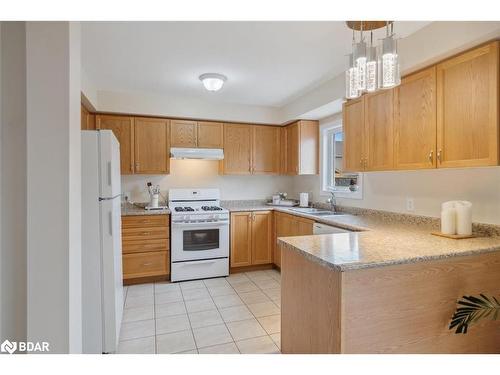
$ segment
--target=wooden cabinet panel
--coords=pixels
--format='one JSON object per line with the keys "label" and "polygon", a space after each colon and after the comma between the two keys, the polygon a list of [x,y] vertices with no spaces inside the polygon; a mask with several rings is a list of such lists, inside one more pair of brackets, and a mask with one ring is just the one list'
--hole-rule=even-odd
{"label": "wooden cabinet panel", "polygon": [[135,123],[134,127],[135,135],[135,174],[169,174],[170,153],[168,129],[168,120],[151,118],[135,118]]}
{"label": "wooden cabinet panel", "polygon": [[395,103],[394,144],[394,161],[396,169],[419,169],[436,167],[436,68],[432,67],[404,78],[400,86],[395,89],[394,94]]}
{"label": "wooden cabinet panel", "polygon": [[286,164],[286,173],[290,175],[294,175],[299,174],[299,126],[298,122],[287,126],[286,133],[286,157],[287,155]]}
{"label": "wooden cabinet panel", "polygon": [[271,211],[260,211],[252,213],[252,264],[267,264],[272,263],[272,230],[273,226],[272,213]]}
{"label": "wooden cabinet panel", "polygon": [[81,104],[81,130],[95,130],[95,115],[87,110],[83,104]]}
{"label": "wooden cabinet panel", "polygon": [[252,144],[252,131],[251,126],[239,124],[224,124],[224,159],[222,162],[222,172],[225,174],[251,174]]}
{"label": "wooden cabinet panel", "polygon": [[498,165],[499,157],[498,91],[499,87],[499,59],[498,42],[494,42],[455,57],[437,65],[437,146],[439,155],[438,162],[438,167],[458,167]]}
{"label": "wooden cabinet panel", "polygon": [[294,216],[282,213],[275,212],[275,233],[273,255],[273,263],[279,267],[281,266],[281,251],[279,247],[276,243],[278,237],[282,237],[293,236],[297,228],[297,223]]}
{"label": "wooden cabinet panel", "polygon": [[302,120],[299,123],[299,135],[298,170],[298,174],[303,175],[313,175],[318,174],[319,170],[319,125],[318,121]]}
{"label": "wooden cabinet panel", "polygon": [[313,233],[313,227],[314,221],[312,220],[307,219],[303,218],[297,218],[296,221],[295,228],[294,226],[295,232],[293,235],[299,236],[306,235],[312,235]]}
{"label": "wooden cabinet panel", "polygon": [[197,122],[197,147],[202,148],[223,148],[223,124],[216,122]]}
{"label": "wooden cabinet panel", "polygon": [[192,148],[197,147],[197,122],[195,121],[175,120],[171,120],[171,147],[181,147]]}
{"label": "wooden cabinet panel", "polygon": [[169,238],[169,227],[140,227],[136,228],[122,228],[122,240],[139,240],[160,239],[164,239]]}
{"label": "wooden cabinet panel", "polygon": [[159,252],[152,252],[133,254],[123,254],[123,276],[124,280],[135,278],[166,275],[169,274],[170,265],[169,260],[169,251],[163,251]]}
{"label": "wooden cabinet panel", "polygon": [[365,147],[366,153],[365,170],[371,171],[386,170],[394,169],[394,155],[393,151],[394,141],[393,135],[394,131],[393,121],[394,117],[394,102],[393,98],[394,90],[383,90],[372,94],[366,95],[364,99],[365,105],[364,113],[365,131]]}
{"label": "wooden cabinet panel", "polygon": [[253,144],[252,157],[253,155],[252,170],[252,174],[278,174],[280,167],[279,153],[280,129],[273,126],[252,126],[253,134]]}
{"label": "wooden cabinet panel", "polygon": [[133,131],[134,121],[133,117],[127,116],[101,115],[96,115],[96,129],[108,129],[113,131],[120,144],[121,174],[134,174],[134,129]]}
{"label": "wooden cabinet panel", "polygon": [[280,174],[286,174],[287,172],[287,162],[286,164],[287,158],[287,131],[286,127],[280,127],[279,130],[280,135],[280,139],[279,143],[280,145],[279,149],[280,161]]}
{"label": "wooden cabinet panel", "polygon": [[169,239],[154,239],[152,240],[124,240],[122,243],[122,254],[137,253],[149,252],[162,251],[169,251]]}
{"label": "wooden cabinet panel", "polygon": [[127,228],[141,227],[162,226],[169,226],[169,215],[129,215],[127,216],[122,216],[122,229]]}
{"label": "wooden cabinet panel", "polygon": [[364,170],[365,146],[364,112],[364,111],[364,97],[349,101],[343,104],[343,120],[344,142],[344,170],[347,171],[355,172]]}
{"label": "wooden cabinet panel", "polygon": [[251,212],[238,212],[231,214],[231,228],[230,249],[231,247],[230,256],[230,263],[231,267],[238,267],[252,265],[252,259],[251,255],[252,247],[252,229]]}

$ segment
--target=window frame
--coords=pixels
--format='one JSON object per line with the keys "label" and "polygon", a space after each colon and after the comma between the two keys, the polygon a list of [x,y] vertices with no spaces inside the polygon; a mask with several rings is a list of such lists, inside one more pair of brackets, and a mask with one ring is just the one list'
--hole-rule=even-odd
{"label": "window frame", "polygon": [[332,136],[343,131],[342,121],[338,121],[322,124],[320,132],[320,169],[321,191],[321,196],[328,196],[334,191],[335,196],[340,198],[355,199],[363,199],[363,172],[357,172],[358,176],[358,191],[352,192],[344,188],[343,189],[332,187],[329,183],[330,171],[334,171],[331,167],[334,162],[334,157],[333,153],[329,152],[330,150],[328,143]]}

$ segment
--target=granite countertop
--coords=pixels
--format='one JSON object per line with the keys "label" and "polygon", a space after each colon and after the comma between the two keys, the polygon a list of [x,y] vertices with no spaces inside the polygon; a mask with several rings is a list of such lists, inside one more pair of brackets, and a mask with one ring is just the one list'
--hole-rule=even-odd
{"label": "granite countertop", "polygon": [[327,218],[296,212],[287,207],[267,206],[264,201],[226,202],[225,207],[232,211],[272,210],[312,219],[318,222],[354,231],[349,233],[328,234],[278,238],[278,242],[290,249],[297,251],[312,260],[339,271],[343,271],[425,261],[430,260],[500,251],[500,227],[492,225],[474,224],[473,230],[481,237],[457,240],[430,235],[430,232],[439,230],[439,220],[434,218],[372,210],[340,208],[346,215]]}
{"label": "granite countertop", "polygon": [[128,203],[122,203],[121,208],[121,216],[148,215],[165,215],[170,214],[170,210],[168,208],[159,210],[147,210],[143,207],[147,204],[141,203],[134,204]]}

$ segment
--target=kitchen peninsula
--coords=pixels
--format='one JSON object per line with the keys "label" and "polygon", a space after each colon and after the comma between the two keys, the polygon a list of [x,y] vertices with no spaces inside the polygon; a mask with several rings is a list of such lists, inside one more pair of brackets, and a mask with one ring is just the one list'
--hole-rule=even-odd
{"label": "kitchen peninsula", "polygon": [[458,299],[464,295],[482,294],[500,296],[500,237],[497,229],[477,226],[475,231],[480,233],[477,238],[458,240],[435,237],[430,234],[437,222],[429,218],[380,213],[379,214],[337,217],[329,222],[344,227],[365,229],[359,232],[280,238],[277,244],[281,249],[282,295],[281,347],[283,353],[500,353],[500,332],[498,322],[484,321],[471,327],[466,335],[455,334],[448,326]]}

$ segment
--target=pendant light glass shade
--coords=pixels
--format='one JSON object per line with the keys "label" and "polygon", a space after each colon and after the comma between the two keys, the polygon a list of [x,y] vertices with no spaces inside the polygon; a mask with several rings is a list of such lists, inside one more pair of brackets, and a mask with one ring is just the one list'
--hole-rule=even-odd
{"label": "pendant light glass shade", "polygon": [[360,96],[360,92],[358,89],[358,72],[353,60],[353,54],[348,54],[348,66],[346,70],[345,75],[346,81],[345,79],[346,97],[347,99],[351,99],[356,98]]}
{"label": "pendant light glass shade", "polygon": [[397,41],[393,39],[392,35],[383,39],[382,46],[382,50],[380,60],[380,87],[386,89],[394,87],[400,84],[401,80],[399,63],[399,59],[397,51]]}
{"label": "pendant light glass shade", "polygon": [[354,48],[353,56],[358,75],[358,89],[361,93],[366,90],[367,76],[366,77],[367,59],[367,49],[365,41],[361,41],[355,45]]}
{"label": "pendant light glass shade", "polygon": [[376,49],[374,46],[368,48],[367,60],[366,65],[366,92],[375,92],[378,88],[378,74],[379,76],[378,67],[378,63]]}

